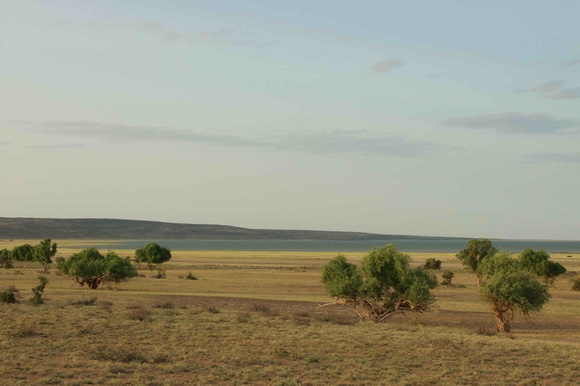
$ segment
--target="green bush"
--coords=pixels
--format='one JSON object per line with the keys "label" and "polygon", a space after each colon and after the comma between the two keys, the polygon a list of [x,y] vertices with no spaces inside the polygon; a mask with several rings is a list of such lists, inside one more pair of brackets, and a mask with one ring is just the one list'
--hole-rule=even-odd
{"label": "green bush", "polygon": [[171,259],[171,253],[169,249],[165,247],[162,247],[157,244],[153,242],[135,251],[135,259],[137,263],[146,263],[151,270],[154,264],[161,264]]}
{"label": "green bush", "polygon": [[17,302],[15,297],[14,293],[9,291],[5,291],[0,293],[0,302],[5,303],[12,303],[12,304]]}
{"label": "green bush", "polygon": [[526,270],[519,261],[514,259],[508,253],[500,253],[486,259],[481,267],[483,282],[481,289],[482,297],[490,303],[496,317],[498,331],[510,332],[510,323],[516,311],[526,315],[533,311],[539,311],[548,301],[550,296],[546,288],[537,281],[533,274]]}
{"label": "green bush", "polygon": [[8,269],[13,268],[12,260],[12,256],[9,250],[5,249],[1,249],[3,250],[0,250],[0,267],[2,267]]}
{"label": "green bush", "polygon": [[552,285],[556,277],[565,273],[567,269],[560,264],[549,260],[550,258],[549,254],[544,250],[535,251],[531,249],[527,249],[522,252],[519,260],[523,267],[530,272],[535,275],[543,278],[546,285]]}
{"label": "green bush", "polygon": [[48,279],[44,276],[38,276],[38,281],[39,279],[40,284],[32,289],[33,294],[33,298],[31,299],[31,303],[35,305],[43,304],[44,302],[42,298],[43,293],[45,288],[48,283]]}
{"label": "green bush", "polygon": [[410,257],[398,251],[395,245],[391,244],[372,250],[362,259],[360,267],[348,263],[343,255],[339,255],[324,266],[322,277],[322,281],[328,293],[335,298],[335,302],[329,304],[336,304],[352,306],[359,316],[377,322],[383,322],[392,314],[405,311],[424,311],[429,309],[434,300],[429,290],[437,287],[437,280],[435,276],[420,267],[414,269],[410,267]]}
{"label": "green bush", "polygon": [[580,276],[577,277],[573,279],[572,280],[573,283],[572,290],[576,291],[580,291]]}
{"label": "green bush", "polygon": [[454,276],[454,274],[451,270],[447,270],[445,271],[444,271],[442,276],[444,280],[443,280],[441,284],[445,286],[449,286],[452,285],[452,280]]}
{"label": "green bush", "polygon": [[429,269],[440,269],[442,264],[441,260],[437,260],[434,258],[428,258],[426,261],[425,265],[424,263],[424,268]]}
{"label": "green bush", "polygon": [[74,277],[75,281],[82,286],[86,285],[91,289],[97,289],[102,283],[119,283],[137,276],[137,271],[128,258],[122,258],[110,250],[104,257],[96,248],[92,247],[81,251],[72,255],[66,260],[61,257],[57,258],[57,263],[62,273]]}

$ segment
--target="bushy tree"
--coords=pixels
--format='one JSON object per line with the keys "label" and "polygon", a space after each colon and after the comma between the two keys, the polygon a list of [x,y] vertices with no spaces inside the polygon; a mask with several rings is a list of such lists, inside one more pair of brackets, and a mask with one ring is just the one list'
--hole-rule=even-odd
{"label": "bushy tree", "polygon": [[483,278],[483,284],[480,289],[485,300],[490,303],[496,317],[498,331],[510,332],[510,323],[517,312],[527,315],[533,311],[540,311],[550,297],[546,288],[537,281],[533,274],[526,270],[518,260],[514,259],[507,253],[500,253],[486,258],[479,268]]}
{"label": "bushy tree", "polygon": [[44,273],[48,272],[48,265],[52,263],[52,259],[55,255],[57,251],[57,243],[51,243],[51,239],[45,239],[34,247],[34,256],[35,260],[41,262],[43,265]]}
{"label": "bushy tree", "polygon": [[108,282],[112,282],[119,283],[133,277],[137,277],[137,271],[128,258],[122,259],[115,253],[110,251],[104,256],[99,252],[97,248],[92,247],[81,251],[72,255],[66,260],[61,257],[57,258],[57,263],[60,269],[63,273],[74,277],[75,281],[82,286],[86,285],[91,289],[97,289],[100,284]]}
{"label": "bushy tree", "polygon": [[566,272],[566,268],[557,262],[550,261],[550,255],[544,250],[535,251],[532,249],[527,249],[522,252],[519,259],[523,267],[533,274],[542,277],[546,285],[552,285],[556,277]]}
{"label": "bushy tree", "polygon": [[420,267],[412,269],[409,264],[410,256],[399,252],[393,243],[380,248],[371,250],[363,259],[359,268],[348,262],[343,255],[339,255],[324,266],[322,277],[322,281],[328,293],[335,298],[335,302],[320,306],[335,304],[352,306],[361,319],[365,318],[378,322],[382,322],[395,313],[406,311],[424,311],[429,309],[434,300],[429,290],[437,287],[437,280],[435,276]]}
{"label": "bushy tree", "polygon": [[154,264],[161,264],[171,259],[171,253],[168,248],[159,246],[157,243],[153,242],[135,251],[135,259],[137,263],[146,263],[150,270]]}
{"label": "bushy tree", "polygon": [[476,274],[479,286],[481,283],[481,278],[480,265],[485,259],[496,254],[497,253],[497,249],[493,247],[490,240],[486,239],[473,239],[468,242],[467,247],[459,252],[456,256],[462,263],[466,267]]}
{"label": "bushy tree", "polygon": [[441,260],[438,260],[434,258],[428,258],[425,263],[424,266],[424,268],[429,269],[440,269],[442,264]]}
{"label": "bushy tree", "polygon": [[13,268],[12,260],[12,256],[9,250],[7,249],[4,249],[0,250],[0,267],[7,268],[5,269]]}
{"label": "bushy tree", "polygon": [[48,284],[48,279],[44,276],[38,276],[39,284],[39,285],[33,288],[32,289],[33,294],[33,298],[30,299],[31,302],[36,305],[43,304],[44,300],[42,298],[43,293],[47,284]]}
{"label": "bushy tree", "polygon": [[447,270],[443,272],[442,277],[444,279],[441,284],[445,286],[451,286],[452,284],[452,280],[454,276],[454,272],[450,270]]}
{"label": "bushy tree", "polygon": [[15,246],[10,252],[13,260],[26,262],[26,266],[32,261],[34,260],[35,256],[35,251],[33,246],[29,244],[24,244],[19,246]]}

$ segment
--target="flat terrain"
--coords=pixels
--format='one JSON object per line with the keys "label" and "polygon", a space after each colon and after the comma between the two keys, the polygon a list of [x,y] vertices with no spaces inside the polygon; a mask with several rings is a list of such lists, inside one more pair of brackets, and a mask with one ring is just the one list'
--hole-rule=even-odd
{"label": "flat terrain", "polygon": [[[360,321],[348,308],[336,306],[316,310],[317,304],[331,301],[320,282],[322,265],[336,254],[323,252],[179,252],[174,253],[171,261],[160,267],[165,270],[166,278],[156,278],[158,270],[139,269],[140,277],[123,284],[92,290],[80,287],[52,266],[42,305],[34,306],[28,302],[41,270],[39,265],[24,266],[17,262],[15,269],[0,269],[0,291],[15,287],[20,304],[0,304],[0,384],[281,384],[474,384],[580,384],[580,292],[571,291],[570,275],[558,279],[551,290],[552,298],[544,310],[529,317],[516,316],[511,334],[496,334],[493,313],[479,298],[475,277],[464,270],[453,254],[412,253],[413,264],[420,265],[430,256],[442,260],[444,269],[454,270],[456,287],[441,287],[435,290],[438,313],[396,315],[383,325]],[[552,259],[561,263],[570,271],[580,272],[580,254],[552,255]],[[67,256],[78,250],[73,241],[57,240],[60,256]],[[22,244],[27,241],[0,242],[0,249]],[[357,262],[365,253],[346,253],[347,259]],[[115,251],[121,256],[132,256],[134,251]],[[184,279],[190,273],[199,280]]]}

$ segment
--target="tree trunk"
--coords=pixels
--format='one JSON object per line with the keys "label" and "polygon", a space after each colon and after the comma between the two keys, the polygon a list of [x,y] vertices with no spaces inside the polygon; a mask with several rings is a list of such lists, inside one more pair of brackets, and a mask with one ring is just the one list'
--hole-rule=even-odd
{"label": "tree trunk", "polygon": [[501,332],[509,332],[510,330],[510,326],[508,317],[506,316],[504,312],[498,310],[494,310],[497,322],[497,330]]}
{"label": "tree trunk", "polygon": [[478,283],[478,287],[481,287],[481,278],[479,274],[476,274],[477,279]]}

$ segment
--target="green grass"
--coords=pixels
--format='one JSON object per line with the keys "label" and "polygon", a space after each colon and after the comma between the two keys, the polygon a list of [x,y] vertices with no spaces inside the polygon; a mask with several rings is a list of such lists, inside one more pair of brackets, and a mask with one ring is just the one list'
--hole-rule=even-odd
{"label": "green grass", "polygon": [[[155,279],[156,270],[139,269],[141,276],[123,284],[94,291],[80,287],[53,267],[43,296],[45,303],[36,307],[28,303],[42,267],[34,264],[28,268],[0,269],[0,291],[13,288],[20,304],[0,304],[0,384],[254,384],[294,385],[299,384],[575,384],[580,383],[580,292],[570,291],[570,277],[559,278],[551,290],[552,298],[544,311],[527,317],[517,316],[510,334],[496,334],[493,313],[479,298],[475,277],[462,268],[451,254],[412,254],[414,265],[422,265],[429,256],[442,260],[442,269],[453,269],[455,287],[435,289],[439,311],[435,313],[396,315],[384,324],[363,323],[347,308],[337,306],[316,310],[316,304],[330,301],[320,282],[321,268],[335,254],[286,252],[178,252],[170,262],[163,265],[167,278]],[[563,264],[571,271],[580,271],[580,255],[552,255],[553,259]],[[65,256],[76,250],[59,244],[60,255]],[[199,280],[182,280],[191,271]],[[358,260],[363,254],[347,254],[349,260]]]}

